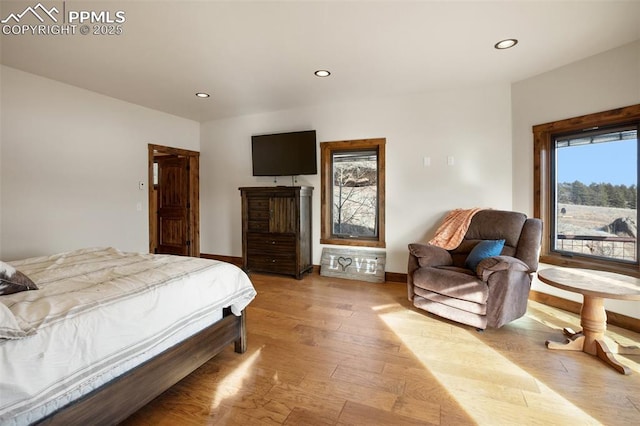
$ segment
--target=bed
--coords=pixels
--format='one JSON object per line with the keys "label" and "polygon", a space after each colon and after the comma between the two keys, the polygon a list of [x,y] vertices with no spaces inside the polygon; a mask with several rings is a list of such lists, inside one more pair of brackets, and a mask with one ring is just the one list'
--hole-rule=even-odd
{"label": "bed", "polygon": [[0,295],[0,425],[47,424],[113,424],[123,420],[231,344],[240,352],[246,351],[245,308],[257,294],[247,275],[237,267],[224,262],[198,258],[121,252],[113,248],[93,248],[11,262],[7,268],[13,268],[32,280],[39,289]]}

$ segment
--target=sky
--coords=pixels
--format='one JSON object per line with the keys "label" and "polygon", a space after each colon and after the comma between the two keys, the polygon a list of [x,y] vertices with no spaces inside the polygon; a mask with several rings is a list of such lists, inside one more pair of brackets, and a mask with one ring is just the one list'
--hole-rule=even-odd
{"label": "sky", "polygon": [[587,185],[594,183],[610,183],[614,185],[626,185],[637,184],[637,140],[619,141],[561,148],[557,150],[558,178],[559,183],[579,181]]}

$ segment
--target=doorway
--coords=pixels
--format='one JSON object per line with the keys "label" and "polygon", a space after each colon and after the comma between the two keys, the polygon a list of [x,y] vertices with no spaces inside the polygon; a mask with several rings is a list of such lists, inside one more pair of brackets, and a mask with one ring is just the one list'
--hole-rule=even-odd
{"label": "doorway", "polygon": [[199,231],[199,152],[151,144],[148,144],[149,242],[149,253],[183,255],[196,257],[200,256]]}

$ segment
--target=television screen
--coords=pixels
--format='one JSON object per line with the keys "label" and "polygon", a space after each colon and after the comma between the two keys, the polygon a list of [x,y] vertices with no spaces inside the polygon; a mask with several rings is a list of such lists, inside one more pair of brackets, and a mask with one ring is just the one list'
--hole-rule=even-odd
{"label": "television screen", "polygon": [[316,153],[316,134],[315,130],[252,136],[252,152],[253,176],[288,176],[317,174]]}

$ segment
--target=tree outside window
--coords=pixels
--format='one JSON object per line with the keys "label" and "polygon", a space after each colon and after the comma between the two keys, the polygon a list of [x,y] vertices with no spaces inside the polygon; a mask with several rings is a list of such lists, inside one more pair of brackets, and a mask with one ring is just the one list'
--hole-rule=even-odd
{"label": "tree outside window", "polygon": [[346,237],[377,237],[377,153],[373,151],[365,151],[363,152],[337,152],[333,154],[333,196],[332,223],[334,235]]}

